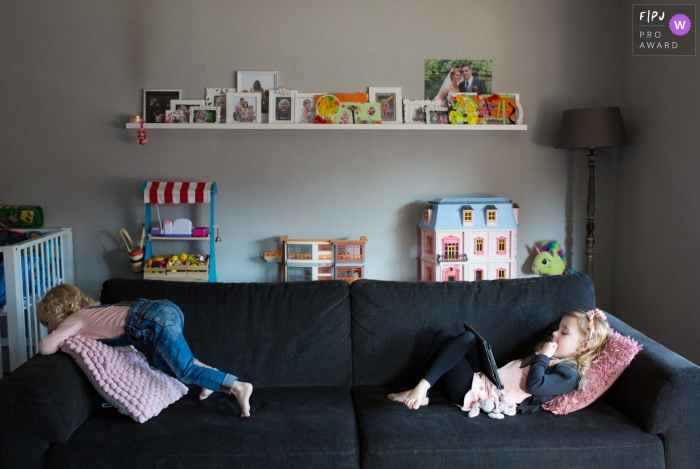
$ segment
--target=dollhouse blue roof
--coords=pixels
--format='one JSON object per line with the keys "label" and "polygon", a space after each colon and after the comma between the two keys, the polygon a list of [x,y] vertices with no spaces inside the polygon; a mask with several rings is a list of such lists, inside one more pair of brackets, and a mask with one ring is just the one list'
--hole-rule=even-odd
{"label": "dollhouse blue roof", "polygon": [[[422,216],[419,224],[420,228],[436,230],[493,229],[517,229],[518,225],[514,210],[519,207],[509,199],[501,197],[494,198],[441,198],[433,199],[426,205],[426,209],[433,209],[429,224],[425,224]],[[497,209],[497,225],[487,226],[486,221],[486,209]],[[473,224],[469,226],[463,226],[462,219],[462,213],[464,209],[473,211]]]}

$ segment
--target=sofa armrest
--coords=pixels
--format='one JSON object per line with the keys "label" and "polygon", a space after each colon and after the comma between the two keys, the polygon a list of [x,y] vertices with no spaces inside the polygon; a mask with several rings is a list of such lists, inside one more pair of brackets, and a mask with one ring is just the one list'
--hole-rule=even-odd
{"label": "sofa armrest", "polygon": [[0,380],[0,460],[5,468],[44,468],[46,453],[50,445],[65,442],[82,423],[100,408],[103,401],[73,359],[65,354],[59,352],[47,356],[37,355],[8,375]]}
{"label": "sofa armrest", "polygon": [[603,397],[606,402],[629,418],[649,433],[659,435],[664,443],[666,469],[678,469],[695,467],[700,459],[700,405],[700,367],[639,332],[618,319],[608,315],[611,327],[621,334],[630,336],[643,345],[643,349]]}

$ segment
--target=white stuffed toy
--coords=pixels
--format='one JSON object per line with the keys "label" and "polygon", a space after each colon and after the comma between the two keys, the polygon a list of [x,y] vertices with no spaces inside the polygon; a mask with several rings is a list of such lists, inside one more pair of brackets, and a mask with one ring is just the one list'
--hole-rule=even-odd
{"label": "white stuffed toy", "polygon": [[502,394],[500,402],[489,399],[480,401],[474,404],[469,412],[469,417],[476,417],[482,409],[490,418],[497,419],[503,419],[504,415],[513,416],[516,412],[517,406],[513,400],[508,396]]}

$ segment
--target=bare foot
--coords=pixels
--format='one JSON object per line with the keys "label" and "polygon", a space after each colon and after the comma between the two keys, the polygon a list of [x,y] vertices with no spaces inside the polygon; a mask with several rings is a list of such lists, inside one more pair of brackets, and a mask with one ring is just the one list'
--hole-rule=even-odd
{"label": "bare foot", "polygon": [[[390,400],[403,403],[412,390],[408,390],[398,393],[392,393],[387,395],[387,396]],[[420,405],[425,406],[429,405],[429,398],[425,397],[422,401]]]}
{"label": "bare foot", "polygon": [[404,399],[404,403],[409,409],[418,410],[421,404],[426,397],[427,392],[430,387],[430,385],[425,379],[421,379],[419,383],[414,387]]}
{"label": "bare foot", "polygon": [[235,381],[232,387],[231,392],[237,400],[242,411],[240,417],[242,418],[246,417],[250,417],[250,406],[249,399],[252,394],[253,390],[252,384],[244,382],[239,381]]}

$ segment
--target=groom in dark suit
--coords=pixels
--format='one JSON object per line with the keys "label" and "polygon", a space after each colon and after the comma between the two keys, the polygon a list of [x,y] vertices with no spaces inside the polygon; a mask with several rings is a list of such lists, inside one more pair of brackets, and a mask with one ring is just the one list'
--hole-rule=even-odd
{"label": "groom in dark suit", "polygon": [[488,92],[485,82],[481,79],[472,76],[472,70],[469,64],[465,63],[460,66],[463,80],[458,84],[460,92],[475,92],[479,94],[487,94]]}

